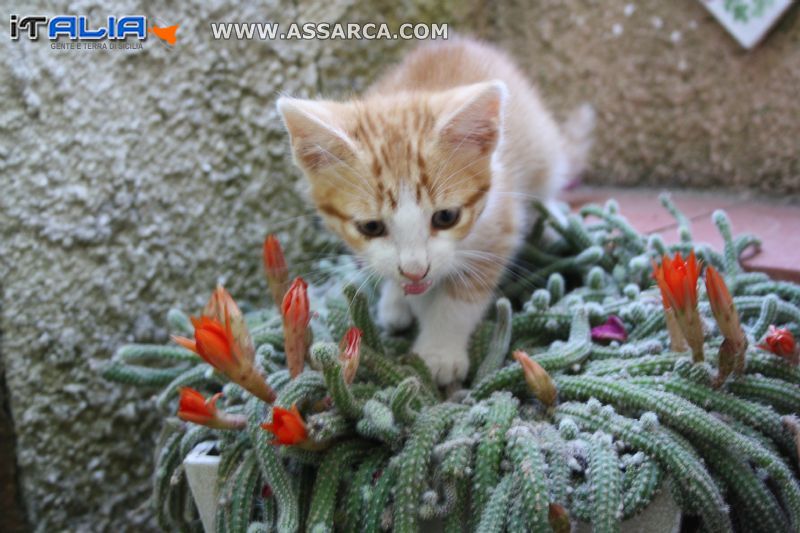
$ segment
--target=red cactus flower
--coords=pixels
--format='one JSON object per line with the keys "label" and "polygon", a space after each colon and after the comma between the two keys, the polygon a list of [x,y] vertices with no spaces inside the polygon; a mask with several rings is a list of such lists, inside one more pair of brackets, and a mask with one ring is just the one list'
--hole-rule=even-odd
{"label": "red cactus flower", "polygon": [[764,340],[758,347],[769,351],[785,359],[794,365],[798,364],[800,358],[795,339],[791,331],[785,328],[777,328],[770,324],[768,332]]}
{"label": "red cactus flower", "polygon": [[187,387],[183,387],[180,391],[179,405],[177,415],[181,419],[185,421],[218,429],[238,429],[244,427],[246,421],[244,416],[229,414],[217,409],[216,402],[223,393],[218,393],[206,400],[201,393],[194,389]]}
{"label": "red cactus flower", "polygon": [[699,276],[699,267],[693,250],[687,259],[683,259],[679,252],[672,260],[664,254],[661,266],[656,265],[653,261],[653,276],[660,288],[665,309],[672,310],[680,328],[685,338],[692,350],[694,362],[698,362],[704,360],[703,349],[703,332],[697,305],[697,283]]}
{"label": "red cactus flower", "polygon": [[274,444],[287,445],[294,445],[302,443],[307,440],[307,428],[296,406],[295,404],[288,410],[278,406],[273,406],[272,417],[272,423],[265,423],[260,426],[275,435]]}
{"label": "red cactus flower", "polygon": [[255,351],[242,315],[232,298],[222,287],[218,287],[205,307],[203,316],[190,318],[194,327],[194,339],[177,336],[172,337],[175,342],[196,353],[209,364],[235,382],[261,399],[270,403],[275,400],[275,394],[255,368],[253,364]]}
{"label": "red cactus flower", "polygon": [[536,397],[546,406],[551,407],[555,405],[557,394],[557,390],[555,384],[550,376],[545,369],[525,352],[520,350],[515,350],[512,355],[517,362],[521,365],[525,379],[529,387]]}
{"label": "red cactus flower", "polygon": [[343,366],[343,373],[345,382],[349,384],[354,380],[358,368],[360,356],[360,348],[362,336],[361,330],[354,326],[347,331],[340,344],[340,355],[339,359]]}
{"label": "red cactus flower", "polygon": [[263,261],[268,285],[272,295],[273,301],[277,305],[281,304],[288,288],[288,269],[280,242],[274,234],[271,234],[266,237],[263,247]]}
{"label": "red cactus flower", "polygon": [[213,292],[200,317],[190,318],[195,328],[195,340],[174,336],[174,340],[183,346],[197,353],[213,366],[225,374],[241,365],[241,361],[253,361],[254,349],[241,312],[232,297],[222,286],[218,286]]}
{"label": "red cactus flower", "polygon": [[174,335],[173,339],[179,344],[193,351],[202,357],[205,361],[224,373],[238,365],[234,352],[235,342],[232,338],[232,334],[228,328],[213,318],[203,316],[199,317],[190,317],[195,330],[195,340]]}
{"label": "red cactus flower", "polygon": [[311,334],[309,326],[310,319],[309,302],[307,292],[307,283],[300,277],[296,277],[291,286],[284,296],[281,308],[283,316],[284,343],[287,365],[291,376],[295,377],[301,373],[304,367],[305,360],[311,341]]}
{"label": "red cactus flower", "polygon": [[657,281],[662,292],[662,297],[665,295],[670,307],[682,310],[697,306],[697,284],[700,270],[693,250],[685,261],[679,251],[672,260],[665,254],[662,258],[662,263],[660,267],[654,265],[654,277]]}

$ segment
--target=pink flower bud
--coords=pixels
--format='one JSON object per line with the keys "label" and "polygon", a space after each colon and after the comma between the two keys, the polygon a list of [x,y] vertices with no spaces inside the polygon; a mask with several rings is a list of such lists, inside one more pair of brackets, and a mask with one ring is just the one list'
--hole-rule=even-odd
{"label": "pink flower bud", "polygon": [[359,365],[360,352],[360,348],[362,333],[360,329],[354,326],[347,331],[340,344],[340,355],[339,359],[342,364],[344,380],[349,384],[353,382]]}

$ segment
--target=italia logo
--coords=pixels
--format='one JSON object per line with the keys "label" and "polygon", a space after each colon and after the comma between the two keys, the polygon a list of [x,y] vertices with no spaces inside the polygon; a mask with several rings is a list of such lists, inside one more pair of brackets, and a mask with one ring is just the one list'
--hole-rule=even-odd
{"label": "italia logo", "polygon": [[[86,16],[63,15],[52,17],[10,15],[10,39],[18,40],[22,37],[26,37],[31,40],[38,40],[40,33],[46,36],[50,41],[55,41],[62,37],[75,41],[97,41],[106,39],[113,41],[133,38],[142,41],[146,40],[148,35],[147,18],[142,15],[135,15],[118,17],[112,16],[107,17],[104,24],[92,26]],[[148,31],[170,45],[174,45],[177,39],[176,35],[179,25],[162,27],[154,26]]]}

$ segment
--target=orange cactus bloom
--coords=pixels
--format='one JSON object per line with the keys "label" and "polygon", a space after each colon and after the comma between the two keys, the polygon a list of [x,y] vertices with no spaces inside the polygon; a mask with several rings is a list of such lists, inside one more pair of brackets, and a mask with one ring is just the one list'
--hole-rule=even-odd
{"label": "orange cactus bloom", "polygon": [[310,318],[309,303],[307,292],[307,283],[300,277],[296,277],[283,299],[281,308],[283,316],[284,340],[284,347],[288,368],[291,376],[295,377],[301,373],[304,367],[305,360],[311,341],[311,333],[309,327]]}
{"label": "orange cactus bloom", "polygon": [[186,387],[180,388],[180,396],[177,416],[186,421],[202,425],[207,425],[213,421],[216,415],[217,409],[215,404],[221,395],[221,393],[216,394],[207,400],[203,396],[200,392],[192,388]]}
{"label": "orange cactus bloom", "polygon": [[346,333],[340,343],[340,355],[339,359],[343,366],[343,373],[345,382],[349,384],[354,380],[359,365],[360,353],[360,348],[362,336],[362,331],[353,325]]}
{"label": "orange cactus bloom", "polygon": [[295,404],[289,410],[275,405],[272,412],[272,423],[265,423],[260,426],[275,435],[274,444],[287,445],[294,445],[304,443],[307,439],[307,428]]}
{"label": "orange cactus bloom", "polygon": [[238,429],[244,427],[246,422],[244,416],[240,415],[231,415],[217,409],[216,402],[223,393],[218,393],[206,400],[201,393],[194,389],[187,387],[183,387],[180,391],[179,405],[177,415],[181,419],[185,421],[218,429]]}
{"label": "orange cactus bloom", "polygon": [[697,284],[700,270],[693,250],[685,261],[679,251],[672,260],[664,254],[660,267],[654,264],[654,277],[658,283],[665,305],[668,303],[671,308],[682,310],[697,306]]}
{"label": "orange cactus bloom", "polygon": [[273,300],[277,306],[281,304],[288,288],[288,269],[280,242],[274,234],[271,234],[266,237],[263,247],[263,262],[269,288],[271,292]]}
{"label": "orange cactus bloom", "polygon": [[252,361],[254,356],[255,350],[242,313],[233,299],[227,291],[222,286],[218,286],[213,292],[203,311],[202,316],[215,318],[218,323],[225,324],[230,318],[230,329],[232,337],[241,348],[245,357]]}
{"label": "orange cactus bloom", "polygon": [[515,360],[521,365],[525,380],[533,393],[546,406],[551,407],[555,405],[557,397],[557,390],[555,384],[549,374],[539,363],[534,360],[525,352],[521,350],[515,350],[512,355]]}
{"label": "orange cactus bloom", "polygon": [[196,353],[208,363],[218,370],[226,375],[236,371],[247,359],[246,354],[242,353],[241,347],[236,342],[233,335],[229,316],[223,324],[215,318],[204,316],[190,318],[195,330],[194,340],[183,337],[173,336],[175,342]]}
{"label": "orange cactus bloom", "polygon": [[785,359],[795,366],[800,358],[794,336],[791,331],[785,328],[777,328],[770,324],[768,332],[764,340],[759,346],[763,349],[767,350]]}
{"label": "orange cactus bloom", "polygon": [[241,311],[224,288],[217,287],[200,317],[190,317],[194,328],[194,339],[178,336],[171,337],[175,342],[196,353],[205,361],[233,381],[263,400],[270,403],[275,400],[275,394],[255,368],[254,363],[255,350]]}
{"label": "orange cactus bloom", "polygon": [[683,335],[692,350],[694,362],[698,362],[704,360],[703,347],[703,332],[697,305],[697,283],[699,276],[699,267],[693,250],[685,261],[678,252],[672,260],[664,254],[661,267],[653,262],[653,277],[657,282],[660,289],[665,310],[668,314],[673,313]]}

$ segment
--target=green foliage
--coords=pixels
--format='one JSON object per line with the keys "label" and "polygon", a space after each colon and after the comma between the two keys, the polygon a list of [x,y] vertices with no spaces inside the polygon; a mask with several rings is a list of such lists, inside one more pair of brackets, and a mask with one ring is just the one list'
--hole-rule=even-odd
{"label": "green foliage", "polygon": [[518,490],[517,495],[518,501],[516,506],[511,509],[511,515],[509,519],[509,530],[516,531],[545,532],[550,530],[548,520],[549,496],[547,489],[545,469],[546,465],[537,441],[529,428],[522,426],[515,426],[508,431],[505,436],[507,443],[506,452]]}
{"label": "green foliage", "polygon": [[[219,454],[216,531],[417,531],[423,519],[441,518],[445,531],[551,531],[547,513],[551,504],[564,506],[572,520],[590,521],[593,531],[619,531],[622,521],[644,511],[669,478],[672,493],[685,514],[699,516],[704,532],[800,530],[800,488],[796,442],[784,421],[800,411],[800,369],[756,346],[771,324],[799,331],[800,286],[742,270],[737,258],[758,239],[733,233],[728,218],[720,211],[712,216],[725,242],[721,253],[692,240],[690,222],[667,196],[661,201],[679,222],[680,243],[668,247],[659,236],[640,236],[621,215],[615,202],[586,207],[563,222],[544,214],[519,256],[529,269],[500,284],[504,296],[474,332],[469,343],[470,371],[466,389],[448,396],[435,385],[422,359],[409,352],[413,336],[389,336],[376,325],[370,285],[349,265],[341,272],[356,283],[343,288],[336,279],[324,299],[311,301],[316,339],[305,371],[291,381],[285,367],[279,314],[274,307],[251,312],[246,317],[257,351],[256,362],[277,394],[276,406],[298,406],[304,417],[308,439],[303,446],[277,446],[260,425],[271,420],[271,409],[186,350],[176,346],[131,345],[120,348],[101,370],[106,378],[150,390],[160,388],[155,404],[167,414],[174,414],[180,387],[193,386],[207,395],[223,391],[218,408],[248,416],[244,431],[217,431],[168,418],[157,446],[153,501],[159,526],[165,530],[195,531],[199,524],[181,461],[198,442],[213,441]],[[745,372],[715,389],[711,385],[720,339],[714,328],[708,332],[705,363],[693,364],[686,354],[671,352],[658,290],[651,285],[650,261],[665,253],[692,251],[724,273],[750,343]],[[529,392],[520,365],[509,358],[514,349],[525,349],[552,377],[558,390],[558,405],[548,410]],[[352,323],[363,331],[360,364],[354,383],[344,382],[336,343]],[[629,334],[627,343],[600,344],[591,340],[591,329],[612,315],[620,316]],[[183,312],[171,310],[166,321],[175,334],[191,336],[191,323]],[[700,315],[711,324],[710,304],[701,288]]]}
{"label": "green foliage", "polygon": [[598,532],[619,532],[623,507],[622,476],[619,466],[619,461],[611,439],[608,435],[598,433],[592,437],[589,449],[589,480],[591,487],[591,507],[593,531]]}
{"label": "green foliage", "polygon": [[501,476],[500,467],[505,441],[505,435],[518,411],[518,401],[508,392],[495,392],[487,401],[487,411],[485,424],[481,431],[475,457],[472,498],[472,516],[477,517],[481,515],[491,492]]}

